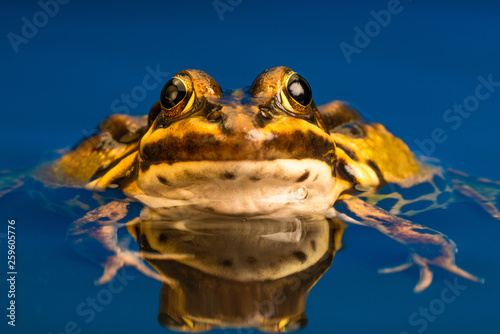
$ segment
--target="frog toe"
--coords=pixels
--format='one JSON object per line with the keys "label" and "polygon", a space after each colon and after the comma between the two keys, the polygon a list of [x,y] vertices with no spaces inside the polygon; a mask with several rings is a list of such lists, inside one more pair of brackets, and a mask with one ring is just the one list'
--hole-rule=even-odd
{"label": "frog toe", "polygon": [[99,279],[95,281],[95,285],[102,285],[107,283],[111,281],[116,275],[118,271],[118,270],[122,268],[124,264],[123,261],[116,256],[109,256],[103,266],[104,267],[104,271],[102,275]]}
{"label": "frog toe", "polygon": [[432,282],[433,278],[433,274],[432,272],[427,265],[427,264],[424,263],[423,265],[419,264],[420,269],[420,273],[419,280],[415,287],[413,291],[416,293],[419,293],[423,291],[429,287]]}
{"label": "frog toe", "polygon": [[163,281],[162,276],[158,274],[158,273],[147,266],[145,264],[139,252],[135,252],[129,251],[123,253],[126,260],[126,264],[135,268],[140,272],[146,276],[154,279],[159,281]]}
{"label": "frog toe", "polygon": [[419,281],[414,288],[414,293],[420,293],[429,287],[433,279],[433,273],[429,268],[429,264],[433,264],[461,277],[465,278],[474,282],[484,283],[484,279],[476,276],[466,271],[454,264],[454,262],[447,259],[438,258],[433,260],[426,259],[416,254],[412,254],[411,258],[406,262],[398,266],[379,269],[378,273],[384,274],[400,272],[410,267],[414,264],[419,267],[420,273]]}
{"label": "frog toe", "polygon": [[390,273],[394,273],[402,271],[412,266],[413,265],[413,261],[412,263],[411,260],[408,261],[400,265],[393,267],[382,268],[378,270],[378,273],[385,274]]}
{"label": "frog toe", "polygon": [[137,253],[141,256],[140,267],[136,267],[139,271],[148,276],[164,283],[171,286],[175,287],[179,286],[179,282],[174,279],[169,277],[162,273],[160,274],[152,270],[143,263],[142,259],[162,261],[175,260],[177,261],[182,260],[195,258],[193,254],[173,254],[159,253],[145,252],[141,251]]}
{"label": "frog toe", "polygon": [[408,261],[398,266],[379,269],[378,272],[383,274],[401,272],[415,264],[419,267],[420,273],[419,281],[414,288],[414,293],[419,293],[423,291],[429,287],[432,282],[433,276],[432,272],[425,261],[417,255],[413,254]]}
{"label": "frog toe", "polygon": [[[114,255],[108,257],[104,265],[103,264],[104,270],[103,275],[94,283],[97,285],[101,285],[110,282],[116,275],[118,270],[119,270],[123,267],[128,266],[133,267],[146,276],[173,286],[178,285],[178,282],[170,278],[159,274],[144,264],[143,257],[148,258],[157,254],[152,254],[146,253],[123,250]],[[185,258],[190,256],[183,254],[178,254],[176,258]],[[169,257],[170,260],[173,257]]]}
{"label": "frog toe", "polygon": [[482,285],[485,281],[484,278],[479,277],[475,276],[464,270],[454,264],[445,264],[447,265],[442,265],[441,267],[446,270],[457,275],[472,281],[482,283]]}

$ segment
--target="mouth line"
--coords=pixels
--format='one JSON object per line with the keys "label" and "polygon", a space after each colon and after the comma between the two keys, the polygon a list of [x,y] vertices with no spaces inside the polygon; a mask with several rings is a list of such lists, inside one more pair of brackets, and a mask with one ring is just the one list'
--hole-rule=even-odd
{"label": "mouth line", "polygon": [[154,166],[168,165],[170,167],[177,165],[186,163],[193,164],[200,164],[207,163],[216,165],[214,168],[221,164],[231,163],[236,164],[270,163],[278,161],[292,161],[297,162],[310,160],[324,163],[330,166],[333,166],[332,159],[324,154],[323,155],[317,156],[306,155],[301,157],[291,157],[288,155],[269,155],[267,156],[257,155],[253,157],[245,156],[237,159],[235,156],[229,156],[197,157],[199,158],[192,157],[180,160],[176,159],[169,159],[158,161],[141,160],[140,167],[141,171],[145,172]]}

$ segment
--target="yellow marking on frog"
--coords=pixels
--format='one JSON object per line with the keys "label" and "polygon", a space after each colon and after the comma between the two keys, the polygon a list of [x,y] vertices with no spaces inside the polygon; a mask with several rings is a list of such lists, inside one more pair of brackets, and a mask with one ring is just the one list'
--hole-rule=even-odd
{"label": "yellow marking on frog", "polygon": [[357,156],[360,162],[365,164],[366,168],[362,168],[364,174],[368,169],[372,169],[366,165],[370,160],[379,168],[385,180],[390,183],[404,180],[416,175],[419,169],[419,165],[413,154],[404,142],[387,131],[383,125],[376,123],[371,123],[363,126],[366,133],[366,137],[360,138],[353,138],[340,133],[332,133],[331,135],[337,144],[350,148]]}
{"label": "yellow marking on frog", "polygon": [[108,187],[115,188],[117,186],[113,186],[113,182],[120,178],[126,177],[130,176],[134,169],[135,162],[139,152],[136,151],[123,159],[107,173],[101,177],[87,184],[86,188],[90,190],[96,190],[101,191]]}

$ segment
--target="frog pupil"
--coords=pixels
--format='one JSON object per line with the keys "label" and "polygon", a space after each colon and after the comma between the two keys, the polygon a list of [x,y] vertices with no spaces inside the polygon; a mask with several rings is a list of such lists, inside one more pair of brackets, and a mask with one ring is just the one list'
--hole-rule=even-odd
{"label": "frog pupil", "polygon": [[312,94],[311,89],[309,85],[306,80],[297,74],[293,74],[288,81],[287,89],[289,94],[295,101],[304,106],[308,106],[312,99]]}
{"label": "frog pupil", "polygon": [[173,78],[166,83],[162,90],[161,95],[161,103],[163,107],[168,109],[172,108],[182,101],[186,94],[186,88],[183,82],[177,78]]}

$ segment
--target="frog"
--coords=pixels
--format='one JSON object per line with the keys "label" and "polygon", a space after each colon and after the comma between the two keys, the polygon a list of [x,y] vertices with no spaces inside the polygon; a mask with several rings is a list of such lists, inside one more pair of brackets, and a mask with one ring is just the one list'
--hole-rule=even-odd
{"label": "frog", "polygon": [[[223,90],[213,78],[203,71],[191,69],[180,71],[163,86],[160,96],[147,115],[137,116],[113,114],[101,123],[96,134],[87,138],[61,157],[36,169],[32,177],[51,187],[73,187],[95,192],[118,190],[131,200],[139,202],[168,219],[186,220],[199,214],[212,214],[249,217],[272,214],[288,210],[320,214],[349,223],[362,225],[373,228],[407,247],[409,251],[409,260],[397,267],[382,269],[381,273],[397,272],[415,265],[421,270],[414,292],[424,291],[432,282],[431,264],[475,282],[485,281],[455,265],[456,244],[443,233],[412,222],[407,218],[424,211],[445,207],[456,199],[458,194],[479,204],[495,219],[500,219],[500,214],[494,202],[500,191],[499,182],[473,177],[451,169],[445,169],[432,161],[415,155],[406,144],[380,124],[368,121],[349,103],[336,100],[317,107],[313,101],[311,87],[304,77],[288,67],[280,66],[262,71],[248,88]],[[105,282],[127,260],[105,264]],[[424,187],[422,194],[407,196],[414,189]],[[134,265],[140,267],[135,256]]]}

